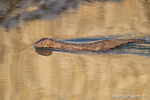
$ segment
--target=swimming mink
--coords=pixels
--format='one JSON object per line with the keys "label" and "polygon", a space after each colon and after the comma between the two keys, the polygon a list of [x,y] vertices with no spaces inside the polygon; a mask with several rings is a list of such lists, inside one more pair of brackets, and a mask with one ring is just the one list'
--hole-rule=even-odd
{"label": "swimming mink", "polygon": [[105,51],[113,49],[124,44],[133,43],[145,43],[145,41],[140,39],[114,39],[102,40],[90,43],[79,44],[71,43],[63,42],[59,41],[49,38],[43,38],[41,39],[37,42],[36,42],[35,46],[38,48],[50,48],[64,50],[80,50],[95,51]]}

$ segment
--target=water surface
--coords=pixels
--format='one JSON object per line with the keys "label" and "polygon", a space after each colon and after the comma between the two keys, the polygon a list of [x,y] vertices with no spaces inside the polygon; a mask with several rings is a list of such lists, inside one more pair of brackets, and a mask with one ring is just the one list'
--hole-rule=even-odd
{"label": "water surface", "polygon": [[[16,21],[12,17],[8,17],[10,22],[7,23],[8,20],[1,20],[6,22],[6,24],[1,24],[0,33],[0,100],[112,100],[112,95],[137,95],[146,96],[145,100],[149,100],[150,88],[150,70],[149,65],[150,57],[145,55],[125,53],[126,54],[117,54],[113,53],[109,54],[82,54],[59,52],[54,52],[49,56],[42,56],[36,53],[34,48],[35,42],[44,37],[52,38],[56,38],[60,40],[67,40],[67,41],[83,37],[102,37],[117,38],[144,38],[145,40],[149,40],[150,32],[150,19],[149,12],[150,4],[149,0],[116,0],[115,2],[112,0],[105,0],[77,3],[78,6],[74,8],[68,9],[58,14],[56,13],[52,18],[45,20],[43,17],[35,18],[36,12],[29,11],[28,14],[24,15],[18,14],[24,18],[29,18],[30,20],[23,19],[17,20],[19,22],[12,22],[16,24],[16,26],[10,23],[12,21]],[[142,48],[134,46],[132,49],[133,44],[128,46],[132,51],[136,47],[137,49]],[[36,3],[33,3],[29,0],[29,5],[37,7]],[[59,5],[55,6],[51,6],[56,9],[63,5]],[[21,8],[23,9],[29,8],[27,7]],[[43,14],[47,14],[46,10]],[[8,30],[11,25],[13,26]],[[31,17],[27,16],[31,14]],[[39,8],[32,10],[34,11]],[[74,0],[75,2],[79,0]],[[6,5],[8,5],[6,1]],[[3,9],[5,9],[4,5]],[[4,16],[5,12],[3,12]]]}

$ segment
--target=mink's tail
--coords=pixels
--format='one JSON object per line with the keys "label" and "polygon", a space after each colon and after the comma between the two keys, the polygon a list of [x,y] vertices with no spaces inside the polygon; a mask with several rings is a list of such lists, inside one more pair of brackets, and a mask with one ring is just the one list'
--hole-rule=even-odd
{"label": "mink's tail", "polygon": [[123,54],[137,54],[141,55],[150,56],[150,37],[148,38],[134,39],[127,39],[127,44],[122,45],[120,48],[115,49],[111,51],[112,53]]}

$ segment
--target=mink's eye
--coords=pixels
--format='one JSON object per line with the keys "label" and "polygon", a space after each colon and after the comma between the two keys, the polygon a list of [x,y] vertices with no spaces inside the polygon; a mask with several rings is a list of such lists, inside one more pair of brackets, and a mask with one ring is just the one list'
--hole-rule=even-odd
{"label": "mink's eye", "polygon": [[41,43],[42,45],[42,42]]}

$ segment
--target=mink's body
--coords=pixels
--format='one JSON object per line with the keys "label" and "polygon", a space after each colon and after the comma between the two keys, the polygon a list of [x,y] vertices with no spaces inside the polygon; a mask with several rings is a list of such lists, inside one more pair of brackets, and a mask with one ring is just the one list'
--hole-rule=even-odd
{"label": "mink's body", "polygon": [[54,39],[47,38],[43,38],[41,39],[37,42],[36,43],[36,47],[51,48],[55,49],[68,50],[82,50],[97,51],[105,51],[113,49],[124,44],[131,43],[144,43],[146,42],[140,39],[115,39],[105,40],[101,40],[96,42],[90,43],[80,44],[68,43],[54,40]]}

